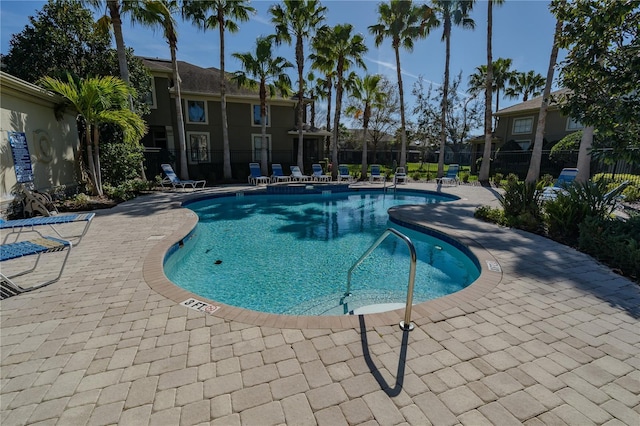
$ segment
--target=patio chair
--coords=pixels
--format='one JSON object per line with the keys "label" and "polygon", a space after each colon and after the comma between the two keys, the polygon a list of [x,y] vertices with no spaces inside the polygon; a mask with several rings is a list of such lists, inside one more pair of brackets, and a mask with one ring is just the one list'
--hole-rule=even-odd
{"label": "patio chair", "polygon": [[305,176],[297,165],[293,165],[291,166],[290,167],[291,173],[291,177],[292,181],[306,182],[310,182],[312,180],[310,176],[306,175]]}
{"label": "patio chair", "polygon": [[385,176],[381,174],[381,166],[377,164],[372,164],[371,167],[370,178],[369,176],[370,183],[376,182],[376,181],[384,183],[386,180]]}
{"label": "patio chair", "polygon": [[290,176],[286,175],[284,175],[283,170],[281,164],[277,163],[273,163],[275,164],[272,164],[272,171],[271,182],[275,183],[280,182],[288,182],[291,180]]}
{"label": "patio chair", "polygon": [[436,179],[437,184],[445,185],[446,184],[451,185],[455,185],[459,184],[458,172],[459,172],[459,164],[450,164],[447,171],[446,175]]}
{"label": "patio chair", "polygon": [[312,176],[311,176],[314,181],[323,182],[329,182],[333,179],[331,175],[324,174],[322,168],[321,164],[315,163],[317,164],[312,164],[312,171],[313,169]]}
{"label": "patio chair", "polygon": [[181,180],[175,173],[171,165],[169,164],[162,164],[161,166],[163,171],[166,176],[161,182],[161,186],[164,188],[169,188],[169,184],[173,189],[181,188],[185,190],[187,186],[191,186],[193,190],[197,189],[199,185],[202,185],[200,189],[204,189],[207,180]]}
{"label": "patio chair", "polygon": [[[54,233],[60,238],[65,240],[76,239],[75,243],[76,247],[87,232],[92,220],[95,216],[95,213],[81,213],[77,214],[61,214],[47,217],[37,217],[24,219],[8,220],[4,220],[0,219],[0,230],[4,231],[8,231],[3,239],[2,244],[8,243],[9,236],[14,236],[14,241],[17,241],[23,232],[27,232],[38,226],[49,226]],[[74,235],[63,235],[55,225],[60,225],[76,223],[80,223],[85,222],[81,233]]]}
{"label": "patio chair", "polygon": [[338,165],[338,174],[337,178],[338,182],[345,181],[346,181],[350,183],[354,180],[352,176],[350,175],[349,170],[347,165],[343,164],[342,165]]}
{"label": "patio chair", "polygon": [[397,167],[394,176],[394,180],[393,182],[395,186],[399,183],[407,183],[407,176],[404,167]]}
{"label": "patio chair", "polygon": [[263,176],[261,170],[259,163],[249,163],[250,172],[250,176],[249,174],[248,179],[249,184],[255,185],[259,185],[261,182],[266,184],[270,183],[271,179],[267,176]]}
{"label": "patio chair", "polygon": [[[37,235],[28,240],[18,241],[0,245],[0,262],[8,261],[32,256],[36,256],[36,259],[32,266],[9,275],[5,273],[7,267],[2,267],[3,271],[0,275],[1,289],[1,299],[43,287],[59,280],[68,259],[72,246],[70,241],[43,235],[38,231],[33,229],[28,232],[33,232]],[[66,253],[64,257],[58,273],[55,277],[25,288],[15,283],[13,279],[19,276],[28,274],[36,270],[43,254],[64,251],[66,248]]]}
{"label": "patio chair", "polygon": [[578,168],[563,168],[558,177],[552,186],[545,187],[542,192],[541,197],[541,201],[548,201],[553,200],[557,198],[558,193],[566,193],[565,188],[569,185],[573,183],[578,173]]}

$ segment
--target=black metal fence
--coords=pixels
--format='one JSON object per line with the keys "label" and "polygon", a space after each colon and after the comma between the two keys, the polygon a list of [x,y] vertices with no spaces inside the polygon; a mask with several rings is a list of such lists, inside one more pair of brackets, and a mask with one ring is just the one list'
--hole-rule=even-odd
{"label": "black metal fence", "polygon": [[[223,150],[213,150],[189,157],[189,176],[194,179],[206,179],[212,183],[221,180],[223,175]],[[490,176],[500,173],[504,176],[513,173],[524,179],[527,173],[531,157],[531,151],[498,151],[492,156]],[[551,157],[549,151],[542,151],[540,175],[549,174],[556,177],[564,167],[576,167],[578,151],[563,151]],[[152,179],[161,173],[161,163],[171,163],[177,171],[178,163],[175,151],[162,149],[147,149],[144,153],[147,178]],[[614,164],[606,164],[602,161],[592,160],[590,169],[591,175],[602,173],[617,175],[630,174],[630,180],[640,184],[640,164],[631,164],[621,161]],[[244,182],[249,174],[248,163],[253,162],[260,162],[259,153],[248,150],[231,150],[230,155],[233,179]],[[375,152],[368,151],[368,164],[381,164],[391,167],[399,162],[400,150],[379,150]],[[269,163],[281,163],[285,171],[298,160],[293,150],[275,150],[270,152]],[[338,163],[359,164],[362,160],[362,152],[354,150],[341,150],[338,154]],[[456,163],[467,167],[471,166],[471,155],[467,153],[447,153],[446,164]],[[407,161],[413,163],[422,161],[434,163],[438,162],[436,153],[422,158],[420,151],[408,150]],[[312,162],[325,164],[324,159],[311,159],[304,169],[310,171]]]}

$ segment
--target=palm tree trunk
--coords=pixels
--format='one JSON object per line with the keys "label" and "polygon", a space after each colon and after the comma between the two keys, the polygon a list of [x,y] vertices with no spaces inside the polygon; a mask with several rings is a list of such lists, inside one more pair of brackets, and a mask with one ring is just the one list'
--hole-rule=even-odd
{"label": "palm tree trunk", "polygon": [[331,146],[332,146],[332,179],[336,181],[338,170],[338,146],[339,126],[340,120],[343,85],[342,79],[343,67],[343,58],[338,61],[337,71],[338,81],[336,87],[336,99],[333,134]]}
{"label": "palm tree trunk", "polygon": [[230,180],[232,177],[232,173],[230,157],[230,145],[228,132],[228,128],[226,104],[226,87],[225,64],[225,58],[224,53],[225,49],[224,36],[224,20],[218,23],[220,38],[220,81],[221,103],[222,124],[223,142],[223,175],[225,180]]}
{"label": "palm tree trunk", "polygon": [[[328,132],[332,132],[331,125],[331,112],[332,90],[332,79],[329,77],[327,77],[327,106],[326,129]],[[327,136],[325,144],[326,148],[326,153],[329,154],[331,143],[331,137]],[[337,168],[337,164],[333,164],[333,168]]]}
{"label": "palm tree trunk", "polygon": [[177,128],[180,154],[180,178],[183,180],[188,180],[189,176],[187,156],[187,150],[184,127],[184,120],[180,87],[180,81],[178,69],[178,65],[176,55],[176,47],[173,42],[170,46],[175,93],[176,106],[177,122],[178,130]]}
{"label": "palm tree trunk", "polygon": [[301,36],[298,36],[296,42],[296,59],[298,71],[298,80],[299,84],[297,112],[298,130],[298,145],[297,164],[301,170],[304,170],[304,166],[303,161],[304,157],[303,152],[304,141],[303,128],[303,111],[304,103],[303,99],[304,93],[304,86],[303,73],[304,63],[303,44],[303,40]]}
{"label": "palm tree trunk", "polygon": [[88,170],[90,178],[90,183],[93,188],[92,194],[98,195],[96,170],[94,161],[92,143],[91,134],[93,126],[89,123],[85,121],[85,141],[87,153]]}
{"label": "palm tree trunk", "polygon": [[367,179],[367,171],[368,167],[367,160],[368,162],[367,154],[368,156],[367,136],[369,120],[368,116],[370,107],[366,104],[365,108],[363,120],[363,139],[362,141],[363,145],[362,152],[362,156],[361,175],[362,179]]}
{"label": "palm tree trunk", "polygon": [[[107,5],[109,12],[113,29],[120,74],[120,78],[128,85],[130,84],[130,80],[127,61],[126,58],[126,49],[123,37],[122,28],[122,23],[120,11],[120,0],[108,0]],[[133,100],[130,94],[129,97],[129,107],[133,112]]]}
{"label": "palm tree trunk", "polygon": [[95,176],[96,190],[99,196],[103,195],[102,181],[101,176],[101,171],[99,151],[99,130],[98,126],[93,126],[93,144],[94,148],[93,153],[94,160]]}
{"label": "palm tree trunk", "polygon": [[544,88],[543,99],[539,112],[533,148],[529,168],[525,181],[528,183],[535,183],[539,178],[543,145],[546,123],[546,119],[555,65],[557,61],[558,50],[557,41],[562,29],[562,21],[557,19],[555,30],[554,41],[551,52],[549,65],[547,73],[545,89]]}
{"label": "palm tree trunk", "polygon": [[399,166],[404,168],[406,165],[406,147],[407,143],[406,136],[406,122],[405,118],[404,97],[403,85],[402,81],[400,63],[399,47],[394,45],[396,59],[397,69],[397,73],[399,93],[400,104],[401,120],[401,150]]}
{"label": "palm tree trunk", "polygon": [[438,166],[437,177],[442,177],[444,174],[444,163],[446,143],[446,113],[448,105],[449,74],[450,54],[450,37],[451,33],[449,20],[446,19],[444,24],[445,26],[445,48],[446,52],[445,59],[445,68],[443,88],[443,96],[441,106],[441,119],[440,146],[440,150],[438,158]]}
{"label": "palm tree trunk", "polygon": [[485,141],[483,156],[478,178],[481,183],[485,183],[489,181],[490,165],[490,161],[492,146],[492,110],[491,105],[493,78],[492,49],[492,18],[493,0],[488,0],[487,31],[487,69],[485,85],[485,117],[484,121]]}
{"label": "palm tree trunk", "polygon": [[260,102],[261,130],[261,172],[263,176],[268,176],[268,154],[267,150],[266,127],[266,115],[267,111],[266,102],[266,86],[264,81],[261,81],[259,90]]}
{"label": "palm tree trunk", "polygon": [[576,182],[587,182],[590,176],[590,167],[591,157],[590,153],[593,142],[594,128],[593,126],[588,126],[583,129],[583,133],[579,148],[578,158],[577,163],[578,173],[575,179]]}

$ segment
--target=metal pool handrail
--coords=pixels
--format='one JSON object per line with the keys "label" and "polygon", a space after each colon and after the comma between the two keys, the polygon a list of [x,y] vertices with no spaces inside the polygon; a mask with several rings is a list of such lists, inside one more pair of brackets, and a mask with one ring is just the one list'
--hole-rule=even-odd
{"label": "metal pool handrail", "polygon": [[388,235],[392,234],[396,236],[406,243],[410,252],[410,266],[408,286],[404,320],[399,323],[401,329],[410,331],[414,329],[414,325],[411,321],[411,312],[417,259],[415,247],[410,238],[393,228],[387,228],[375,242],[370,247],[353,265],[348,272],[348,277],[347,288],[345,293],[345,297],[351,295],[350,289],[351,287],[351,278],[353,270],[361,264],[365,258],[369,256],[374,249],[377,248]]}

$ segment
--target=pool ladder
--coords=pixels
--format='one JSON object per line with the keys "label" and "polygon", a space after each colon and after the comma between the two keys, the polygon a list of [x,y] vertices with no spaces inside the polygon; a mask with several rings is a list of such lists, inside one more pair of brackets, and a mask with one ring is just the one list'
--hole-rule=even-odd
{"label": "pool ladder", "polygon": [[370,247],[353,265],[348,272],[347,288],[344,297],[351,296],[351,278],[353,270],[357,267],[390,235],[394,235],[406,243],[409,249],[410,255],[410,265],[408,286],[404,320],[399,323],[400,329],[408,331],[413,330],[414,325],[411,321],[411,312],[416,270],[417,257],[414,245],[410,238],[393,228],[387,228],[375,242]]}

